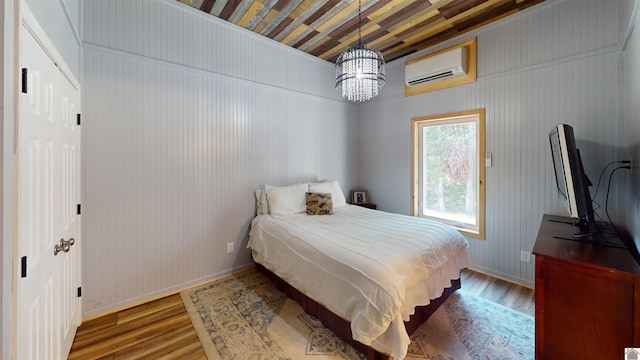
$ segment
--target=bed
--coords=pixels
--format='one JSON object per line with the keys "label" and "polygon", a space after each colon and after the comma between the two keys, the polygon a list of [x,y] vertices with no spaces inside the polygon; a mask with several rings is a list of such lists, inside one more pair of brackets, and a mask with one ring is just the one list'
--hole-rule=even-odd
{"label": "bed", "polygon": [[[262,271],[266,273],[310,314],[318,318],[338,336],[366,354],[369,359],[384,358],[403,359],[406,355],[410,334],[454,291],[460,287],[459,271],[469,265],[467,250],[468,242],[457,230],[437,222],[347,204],[336,181],[276,187],[266,185],[264,191],[255,194],[258,201],[258,214],[252,221],[249,243],[254,260]],[[308,215],[307,198],[299,199],[303,194],[330,194],[330,215]]]}

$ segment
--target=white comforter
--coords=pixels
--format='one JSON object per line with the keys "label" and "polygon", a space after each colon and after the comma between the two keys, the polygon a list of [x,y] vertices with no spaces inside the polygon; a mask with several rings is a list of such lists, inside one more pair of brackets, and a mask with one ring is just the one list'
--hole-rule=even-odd
{"label": "white comforter", "polygon": [[440,296],[451,280],[459,278],[459,270],[470,265],[467,253],[468,242],[456,229],[433,221],[349,205],[334,209],[334,215],[311,216],[304,214],[297,214],[275,219],[269,215],[258,215],[252,222],[249,244],[255,260],[299,290],[339,316],[350,321],[353,338],[397,359],[404,359],[410,341],[403,322],[408,320],[415,307],[429,304],[430,300]]}

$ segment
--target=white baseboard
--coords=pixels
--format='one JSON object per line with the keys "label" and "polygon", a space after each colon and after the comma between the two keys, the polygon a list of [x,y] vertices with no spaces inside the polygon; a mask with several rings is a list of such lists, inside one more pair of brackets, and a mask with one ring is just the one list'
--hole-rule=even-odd
{"label": "white baseboard", "polygon": [[244,270],[255,266],[255,263],[251,262],[252,263],[237,266],[223,271],[170,287],[129,299],[128,300],[93,309],[83,313],[83,322],[110,314],[128,309],[142,304],[175,294],[180,292],[226,276],[230,274]]}
{"label": "white baseboard", "polygon": [[536,289],[533,281],[521,278],[516,277],[506,274],[502,273],[480,266],[472,264],[469,268],[471,270],[487,275],[506,281],[532,289]]}

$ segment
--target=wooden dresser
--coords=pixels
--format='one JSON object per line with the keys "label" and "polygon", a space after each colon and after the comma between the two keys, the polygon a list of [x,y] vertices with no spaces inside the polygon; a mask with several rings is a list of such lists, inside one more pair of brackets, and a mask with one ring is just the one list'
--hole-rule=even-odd
{"label": "wooden dresser", "polygon": [[640,346],[640,267],[626,249],[591,244],[555,238],[554,236],[569,238],[580,230],[575,226],[550,220],[568,221],[572,219],[544,214],[533,251],[535,255],[535,349],[536,359],[624,359],[624,348]]}

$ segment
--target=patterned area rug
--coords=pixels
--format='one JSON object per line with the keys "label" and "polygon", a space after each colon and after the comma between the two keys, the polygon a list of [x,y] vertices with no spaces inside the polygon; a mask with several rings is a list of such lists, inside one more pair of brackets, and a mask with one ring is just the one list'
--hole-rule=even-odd
{"label": "patterned area rug", "polygon": [[[364,359],[363,355],[337,338],[316,319],[304,313],[298,305],[276,289],[272,282],[257,270],[253,269],[180,293],[208,359]],[[534,318],[465,293],[460,290],[455,293],[413,334],[406,359],[464,360],[469,359],[534,359]]]}

